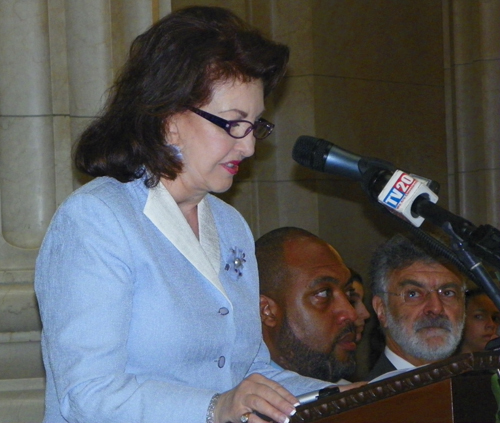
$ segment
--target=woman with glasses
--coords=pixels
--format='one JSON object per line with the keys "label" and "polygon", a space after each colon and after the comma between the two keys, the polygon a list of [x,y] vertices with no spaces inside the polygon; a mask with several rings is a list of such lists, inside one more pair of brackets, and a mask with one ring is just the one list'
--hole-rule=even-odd
{"label": "woman with glasses", "polygon": [[175,422],[263,422],[258,413],[284,423],[295,411],[296,395],[323,388],[330,384],[273,369],[260,331],[258,278],[252,234],[240,213],[211,194],[229,190],[243,160],[253,155],[255,142],[270,135],[274,125],[263,119],[264,99],[284,75],[289,48],[266,39],[226,9],[193,6],[167,15],[133,42],[127,62],[115,84],[102,115],[84,131],[76,146],[75,159],[77,169],[95,178],[71,195],[56,212],[37,259],[35,283],[43,324],[42,345],[47,377],[45,422]]}

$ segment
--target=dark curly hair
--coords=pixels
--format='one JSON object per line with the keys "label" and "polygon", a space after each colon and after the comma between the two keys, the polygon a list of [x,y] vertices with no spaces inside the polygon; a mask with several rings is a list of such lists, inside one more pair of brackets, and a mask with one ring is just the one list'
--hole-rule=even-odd
{"label": "dark curly hair", "polygon": [[110,176],[122,182],[128,182],[141,177],[147,172],[146,185],[150,187],[156,186],[161,178],[174,180],[182,170],[182,161],[176,157],[176,151],[166,141],[166,122],[175,114],[185,111],[190,106],[200,107],[210,102],[213,90],[217,83],[233,80],[247,82],[257,79],[263,82],[265,97],[271,92],[284,75],[289,56],[289,50],[287,46],[271,41],[227,9],[216,7],[187,7],[167,15],[134,40],[131,47],[129,57],[110,92],[107,104],[99,117],[83,132],[75,147],[75,164],[77,169],[91,176]]}

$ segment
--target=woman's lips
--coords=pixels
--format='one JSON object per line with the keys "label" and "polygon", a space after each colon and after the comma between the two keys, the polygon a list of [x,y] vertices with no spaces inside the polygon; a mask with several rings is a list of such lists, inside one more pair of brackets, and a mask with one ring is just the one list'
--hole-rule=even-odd
{"label": "woman's lips", "polygon": [[221,164],[230,174],[235,175],[237,174],[239,169],[239,164],[242,162],[240,161],[231,161]]}

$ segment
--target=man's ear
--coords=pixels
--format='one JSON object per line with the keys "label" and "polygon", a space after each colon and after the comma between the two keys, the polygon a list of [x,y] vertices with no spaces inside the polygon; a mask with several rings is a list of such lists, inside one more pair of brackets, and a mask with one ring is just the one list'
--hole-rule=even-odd
{"label": "man's ear", "polygon": [[385,305],[381,297],[377,295],[374,295],[372,301],[372,305],[375,312],[376,313],[381,326],[384,328],[386,327],[386,312]]}
{"label": "man's ear", "polygon": [[278,324],[279,307],[276,301],[265,295],[260,295],[260,315],[262,323],[268,327],[273,328]]}

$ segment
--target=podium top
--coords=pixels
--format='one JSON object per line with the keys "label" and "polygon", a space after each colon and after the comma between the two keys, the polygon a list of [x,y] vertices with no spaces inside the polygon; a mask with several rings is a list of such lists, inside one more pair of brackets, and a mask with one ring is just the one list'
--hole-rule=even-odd
{"label": "podium top", "polygon": [[470,353],[454,356],[447,359],[411,370],[383,380],[365,385],[361,387],[334,395],[297,408],[297,412],[291,419],[292,423],[312,422],[388,398],[407,392],[443,381],[468,372],[481,371],[491,371],[500,368],[500,352],[489,352]]}

